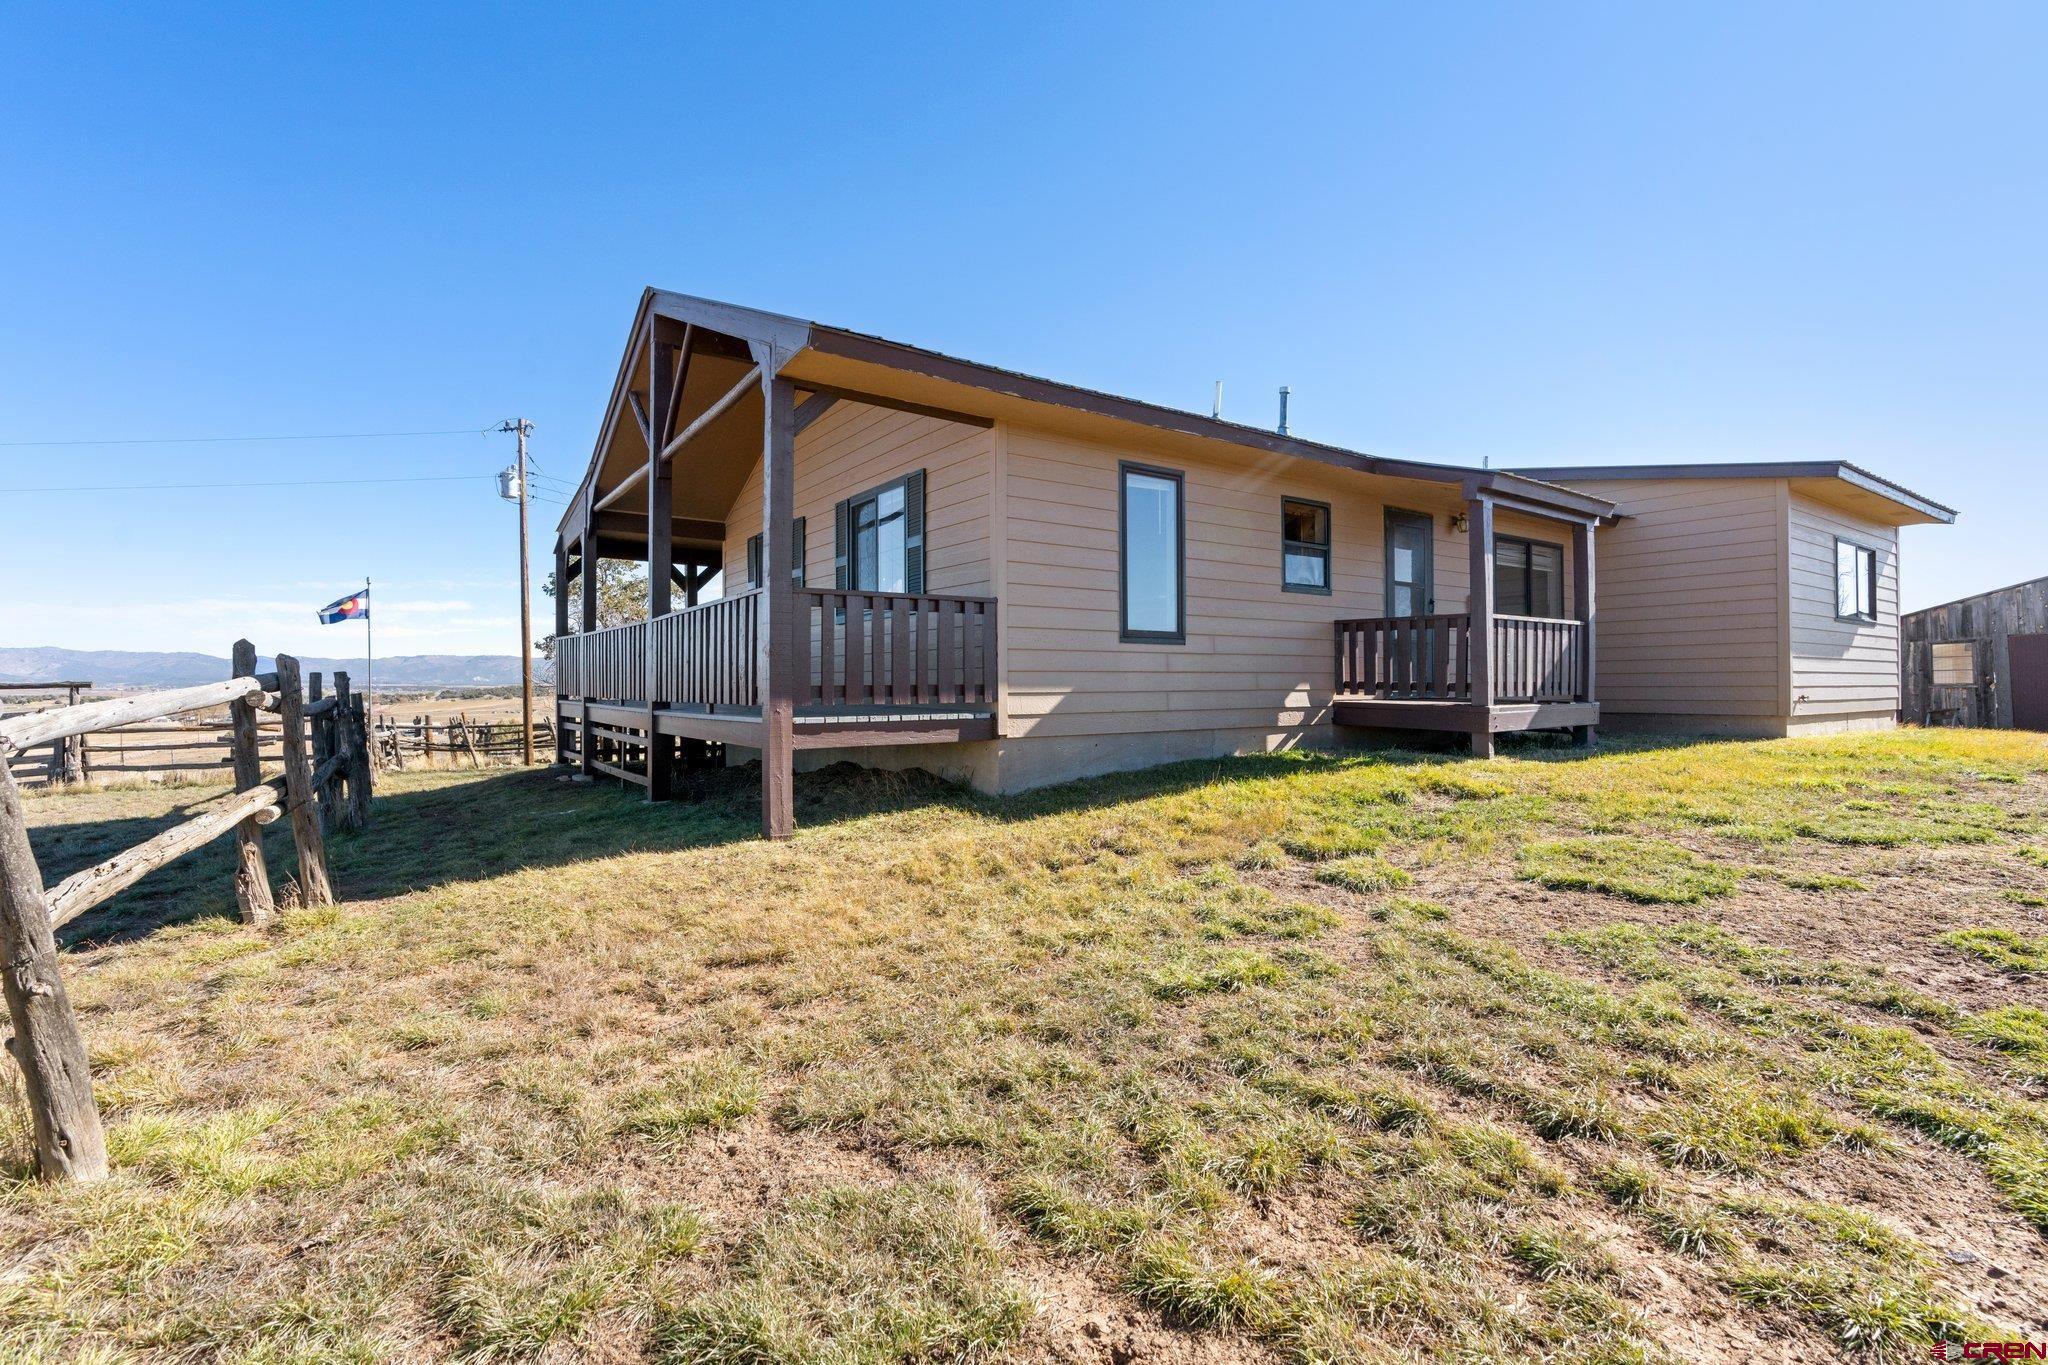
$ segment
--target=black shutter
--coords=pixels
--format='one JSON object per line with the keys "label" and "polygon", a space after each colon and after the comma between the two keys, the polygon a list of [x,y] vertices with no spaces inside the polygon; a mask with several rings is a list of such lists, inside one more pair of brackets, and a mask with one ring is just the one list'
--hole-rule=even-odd
{"label": "black shutter", "polygon": [[836,505],[834,517],[834,587],[843,591],[850,587],[849,575],[850,501],[842,500]]}
{"label": "black shutter", "polygon": [[803,588],[806,583],[806,518],[798,517],[793,520],[792,529],[793,577],[796,588]]}
{"label": "black shutter", "polygon": [[907,476],[904,481],[905,509],[906,591],[912,595],[925,592],[925,471],[921,469]]}
{"label": "black shutter", "polygon": [[749,589],[762,585],[762,535],[756,534],[748,538],[746,545],[747,579]]}

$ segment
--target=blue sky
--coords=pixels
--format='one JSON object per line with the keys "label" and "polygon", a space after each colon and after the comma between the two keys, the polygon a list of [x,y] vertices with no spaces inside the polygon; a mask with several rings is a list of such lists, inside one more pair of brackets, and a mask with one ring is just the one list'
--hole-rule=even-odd
{"label": "blue sky", "polygon": [[[638,291],[647,283],[797,313],[1083,384],[1202,410],[1222,377],[1229,416],[1266,421],[1287,382],[1296,432],[1380,454],[1478,464],[1848,457],[1963,511],[1959,526],[1906,533],[1903,572],[1908,607],[2048,573],[2041,460],[2048,445],[2048,117],[2040,88],[2048,9],[2038,5],[1715,4],[1216,6],[340,6],[8,4],[0,30],[0,643],[225,651],[235,635],[310,654],[355,648],[355,628],[314,625],[311,611],[370,573],[380,586],[379,653],[507,651],[517,646],[513,516],[486,479],[510,458],[510,437],[471,435],[326,442],[24,446],[15,442],[482,428],[523,413],[544,472],[571,481],[582,469]],[[245,486],[83,494],[19,488],[177,482]],[[434,477],[450,482],[255,488],[272,479]],[[559,509],[537,508],[537,571]]]}

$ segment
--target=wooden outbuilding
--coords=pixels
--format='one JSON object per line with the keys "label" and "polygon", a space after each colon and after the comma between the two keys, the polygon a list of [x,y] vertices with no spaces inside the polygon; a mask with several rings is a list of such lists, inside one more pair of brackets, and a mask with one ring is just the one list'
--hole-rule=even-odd
{"label": "wooden outbuilding", "polygon": [[1901,714],[1906,723],[1947,726],[1980,726],[2048,731],[2048,576],[1908,613],[1902,617]]}

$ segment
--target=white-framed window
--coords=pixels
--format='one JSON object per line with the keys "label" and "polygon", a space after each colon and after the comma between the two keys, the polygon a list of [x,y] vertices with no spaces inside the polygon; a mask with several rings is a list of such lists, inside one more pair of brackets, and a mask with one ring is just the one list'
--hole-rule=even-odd
{"label": "white-framed window", "polygon": [[1837,618],[1872,623],[1877,617],[1877,583],[1878,569],[1877,550],[1851,541],[1836,539],[1836,556]]}
{"label": "white-framed window", "polygon": [[1932,681],[1935,685],[1974,686],[1976,682],[1974,642],[1944,642],[1933,644],[1931,651]]}

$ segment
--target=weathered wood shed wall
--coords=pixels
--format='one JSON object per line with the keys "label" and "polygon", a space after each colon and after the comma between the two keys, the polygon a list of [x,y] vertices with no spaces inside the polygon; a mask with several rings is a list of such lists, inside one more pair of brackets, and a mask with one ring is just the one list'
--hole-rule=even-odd
{"label": "weathered wood shed wall", "polygon": [[[2038,723],[2023,694],[2017,723],[2015,716],[2015,693],[2048,692],[2048,676],[2036,676],[2042,651],[2035,640],[2048,641],[2048,576],[1907,614],[1901,618],[1902,647],[1901,712],[1905,722],[1928,725],[2048,728]],[[1938,644],[1968,644],[1973,678],[1969,684],[1934,681],[1934,646]],[[2024,637],[2015,652],[2014,636]]]}

